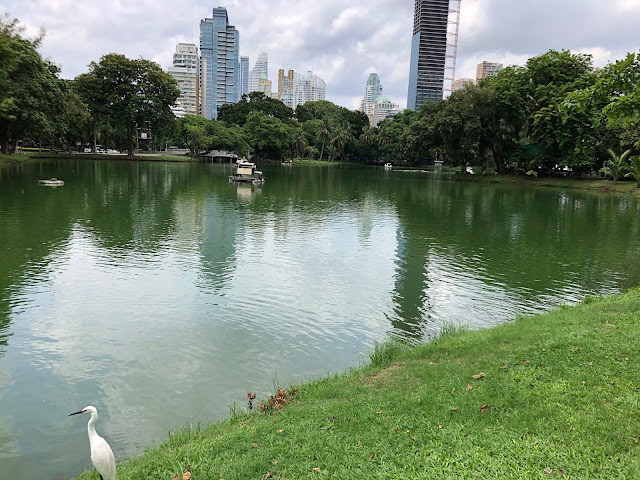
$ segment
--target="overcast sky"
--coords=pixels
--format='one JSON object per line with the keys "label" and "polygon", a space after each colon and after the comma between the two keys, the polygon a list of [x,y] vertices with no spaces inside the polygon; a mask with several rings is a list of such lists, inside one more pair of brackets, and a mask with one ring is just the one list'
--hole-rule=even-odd
{"label": "overcast sky", "polygon": [[[386,95],[404,107],[406,103],[414,0],[220,0],[216,2],[177,0],[0,0],[0,12],[5,11],[22,21],[33,34],[43,27],[48,31],[40,52],[62,67],[62,77],[71,78],[87,71],[88,63],[110,52],[122,53],[131,58],[141,57],[157,61],[164,69],[171,65],[176,42],[190,42],[199,45],[199,19],[211,16],[212,7],[227,6],[230,22],[240,31],[240,54],[250,57],[251,67],[261,50],[269,54],[269,76],[277,89],[277,68],[294,69],[302,74],[311,69],[327,82],[327,99],[352,109],[359,107],[369,73],[373,71],[379,73]],[[528,58],[551,49],[567,49],[593,54],[596,66],[602,66],[640,48],[637,30],[640,20],[640,0],[462,0],[457,78],[475,77],[475,66],[483,60],[521,66]]]}

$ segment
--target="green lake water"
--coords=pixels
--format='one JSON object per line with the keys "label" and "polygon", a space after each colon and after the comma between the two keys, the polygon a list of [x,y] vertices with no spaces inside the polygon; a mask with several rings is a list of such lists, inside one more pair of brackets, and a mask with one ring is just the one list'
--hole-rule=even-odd
{"label": "green lake water", "polygon": [[[229,165],[73,161],[68,160],[0,169],[0,473],[11,480],[67,478],[90,466],[85,417],[66,417],[90,403],[100,411],[97,431],[109,441],[118,459],[133,455],[165,436],[168,429],[227,417],[230,405],[246,406],[246,391],[268,395],[276,379],[283,385],[358,365],[375,342],[394,334],[416,341],[434,336],[444,324],[480,328],[578,301],[587,295],[614,293],[640,284],[640,203],[629,197],[518,186],[448,182],[436,173],[406,173],[370,167],[263,167],[267,181],[262,187],[228,184]],[[64,188],[38,187],[38,178],[63,178]]]}

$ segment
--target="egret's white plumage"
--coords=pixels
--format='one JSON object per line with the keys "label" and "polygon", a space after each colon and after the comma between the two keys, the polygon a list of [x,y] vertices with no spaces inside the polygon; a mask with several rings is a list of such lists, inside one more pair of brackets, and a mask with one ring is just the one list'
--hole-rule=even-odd
{"label": "egret's white plumage", "polygon": [[102,480],[115,480],[116,474],[115,458],[112,450],[106,440],[98,435],[95,429],[95,424],[98,418],[97,409],[93,406],[86,406],[83,410],[70,414],[69,416],[73,415],[89,413],[91,416],[88,423],[88,434],[90,443],[91,459],[94,466],[100,475]]}

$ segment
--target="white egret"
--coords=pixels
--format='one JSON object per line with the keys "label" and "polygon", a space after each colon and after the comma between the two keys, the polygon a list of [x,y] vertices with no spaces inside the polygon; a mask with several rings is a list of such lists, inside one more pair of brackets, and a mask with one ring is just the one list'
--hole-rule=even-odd
{"label": "white egret", "polygon": [[88,423],[88,434],[90,443],[91,457],[91,461],[98,472],[100,476],[101,480],[115,480],[116,476],[116,471],[115,458],[112,450],[106,440],[98,435],[95,429],[95,424],[98,418],[97,409],[93,406],[88,406],[80,411],[71,414],[68,416],[89,413],[91,416]]}

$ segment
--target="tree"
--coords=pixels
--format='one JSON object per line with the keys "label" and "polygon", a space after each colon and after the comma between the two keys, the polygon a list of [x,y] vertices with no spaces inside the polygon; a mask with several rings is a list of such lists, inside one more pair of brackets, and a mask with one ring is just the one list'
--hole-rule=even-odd
{"label": "tree", "polygon": [[144,59],[130,60],[123,55],[109,54],[102,57],[98,63],[91,62],[89,73],[79,76],[76,80],[78,90],[94,116],[110,123],[126,132],[128,155],[133,157],[134,141],[137,127],[157,128],[160,122],[175,104],[180,94],[176,81],[155,63]]}
{"label": "tree", "polygon": [[80,141],[82,144],[91,135],[92,121],[92,117],[88,110],[88,106],[80,99],[79,95],[75,92],[71,86],[67,92],[66,104],[67,127],[64,134],[67,145],[67,150],[70,152],[75,142]]}
{"label": "tree", "polygon": [[43,59],[37,50],[42,39],[43,33],[33,40],[22,37],[23,30],[16,19],[11,19],[3,15],[0,19],[0,145],[3,153],[8,154],[11,146],[14,150],[17,140],[27,135],[39,140],[48,140],[53,143],[62,135],[66,127],[65,106],[66,88],[63,81],[58,78],[59,69],[49,61]]}
{"label": "tree", "polygon": [[293,146],[295,154],[302,157],[307,148],[307,144],[305,140],[304,136],[300,130],[296,130],[293,135]]}
{"label": "tree", "polygon": [[606,161],[604,167],[600,170],[614,179],[614,183],[617,183],[618,178],[627,170],[627,166],[626,159],[630,154],[632,150],[627,150],[618,156],[613,150],[609,149],[607,151],[612,159]]}
{"label": "tree", "polygon": [[319,160],[322,161],[324,151],[326,143],[330,141],[332,137],[332,129],[328,118],[324,118],[321,126],[318,130],[316,134],[317,139],[322,142],[322,147],[320,152],[320,156]]}
{"label": "tree", "polygon": [[363,146],[371,146],[374,140],[374,131],[372,127],[368,126],[364,130],[362,134],[360,135],[359,139]]}
{"label": "tree", "polygon": [[249,115],[253,112],[259,112],[265,115],[284,120],[293,118],[294,111],[281,101],[273,98],[268,97],[262,92],[251,92],[251,93],[243,95],[241,100],[237,103],[221,105],[218,109],[218,120],[239,126],[244,126]]}
{"label": "tree", "polygon": [[273,159],[281,159],[286,151],[290,148],[293,142],[293,136],[292,127],[280,120],[276,118],[265,115],[259,112],[253,112],[247,117],[247,121],[243,129],[250,146],[255,153]]}
{"label": "tree", "polygon": [[624,177],[630,177],[635,179],[637,183],[637,187],[640,188],[640,156],[634,156],[630,158],[630,167],[628,167],[629,171]]}
{"label": "tree", "polygon": [[350,141],[354,138],[344,125],[336,129],[335,133],[331,139],[331,144],[335,150],[336,156],[341,158],[343,161],[344,157],[344,152],[345,148]]}
{"label": "tree", "polygon": [[213,142],[212,138],[207,131],[210,120],[200,116],[190,115],[186,115],[178,121],[178,136],[182,142],[186,145],[190,152],[192,158],[199,156],[202,152],[206,151]]}

